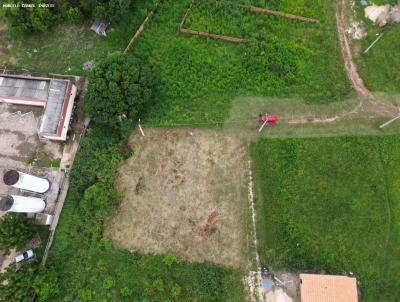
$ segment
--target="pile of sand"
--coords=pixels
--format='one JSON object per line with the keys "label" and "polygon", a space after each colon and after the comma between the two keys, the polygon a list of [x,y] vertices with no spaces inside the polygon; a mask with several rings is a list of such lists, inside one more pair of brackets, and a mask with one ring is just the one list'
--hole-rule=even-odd
{"label": "pile of sand", "polygon": [[381,26],[385,25],[390,20],[396,23],[400,23],[400,2],[399,4],[392,6],[389,4],[379,6],[377,5],[371,5],[366,7],[365,10],[365,17],[369,19],[376,24],[378,24]]}

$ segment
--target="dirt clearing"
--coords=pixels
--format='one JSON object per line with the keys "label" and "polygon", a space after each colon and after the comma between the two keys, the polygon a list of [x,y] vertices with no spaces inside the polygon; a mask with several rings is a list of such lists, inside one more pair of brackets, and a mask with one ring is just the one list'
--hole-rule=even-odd
{"label": "dirt clearing", "polygon": [[155,128],[145,130],[145,138],[136,132],[130,138],[130,145],[135,154],[125,162],[118,172],[116,187],[123,195],[117,214],[105,224],[105,233],[119,247],[142,252],[166,253],[171,252],[191,261],[201,261],[205,260],[228,266],[243,267],[247,264],[246,253],[245,216],[247,212],[247,191],[246,187],[247,159],[246,149],[240,140],[221,131],[192,129],[183,129]]}

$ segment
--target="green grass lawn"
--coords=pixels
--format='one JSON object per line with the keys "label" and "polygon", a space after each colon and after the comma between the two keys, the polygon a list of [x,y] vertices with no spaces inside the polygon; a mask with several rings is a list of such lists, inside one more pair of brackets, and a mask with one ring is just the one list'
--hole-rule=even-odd
{"label": "green grass lawn", "polygon": [[255,178],[258,233],[260,241],[260,252],[262,260],[271,267],[303,271],[334,273],[354,272],[359,279],[364,301],[397,302],[400,290],[400,173],[398,169],[400,162],[399,150],[400,144],[400,136],[386,136],[382,137],[366,136],[364,137],[343,137],[304,139],[266,139],[253,144],[251,148]]}
{"label": "green grass lawn", "polygon": [[[398,93],[400,90],[400,58],[397,54],[400,47],[400,24],[394,24],[390,23],[382,29],[377,25],[372,24],[370,20],[364,17],[364,10],[359,1],[355,1],[355,18],[363,22],[367,34],[365,38],[360,41],[361,53],[356,60],[361,75],[367,86],[371,91],[380,92],[390,92]],[[383,33],[383,37],[373,47],[366,55],[362,53],[377,37],[379,33]],[[392,0],[379,0],[373,2],[378,5],[389,4],[394,4],[398,1]]]}

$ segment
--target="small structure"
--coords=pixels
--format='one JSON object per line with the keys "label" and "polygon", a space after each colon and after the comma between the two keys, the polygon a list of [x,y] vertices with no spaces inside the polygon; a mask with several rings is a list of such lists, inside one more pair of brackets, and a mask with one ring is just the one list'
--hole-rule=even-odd
{"label": "small structure", "polygon": [[300,284],[301,302],[337,302],[341,301],[346,302],[358,302],[357,283],[356,278],[344,276],[325,275],[309,274],[300,274]]}
{"label": "small structure", "polygon": [[397,2],[399,3],[392,6],[389,4],[379,6],[377,5],[371,5],[365,8],[365,17],[370,19],[373,22],[377,24],[384,25],[390,20],[394,22],[395,23],[400,23],[400,2]]}
{"label": "small structure", "polygon": [[0,210],[7,212],[30,213],[39,213],[44,211],[46,205],[44,200],[39,198],[34,197],[30,197],[10,195],[0,196]]}
{"label": "small structure", "polygon": [[43,194],[47,192],[50,188],[51,185],[48,179],[41,178],[24,173],[20,172],[16,170],[9,170],[3,175],[3,180],[6,185],[21,189],[22,190],[30,191]]}
{"label": "small structure", "polygon": [[102,20],[95,20],[91,27],[91,29],[99,35],[106,36],[106,30],[109,24],[110,23]]}
{"label": "small structure", "polygon": [[372,5],[365,8],[365,17],[369,19],[376,24],[378,24],[382,25],[386,24],[390,16],[390,11],[391,7],[390,3],[385,5],[381,5],[381,6],[376,5]]}
{"label": "small structure", "polygon": [[72,80],[43,78],[37,77],[29,77],[25,76],[0,74],[0,102],[10,103],[17,105],[38,106],[44,108],[43,114],[40,121],[39,130],[39,136],[46,139],[53,140],[65,141],[66,139],[75,99],[77,89]]}

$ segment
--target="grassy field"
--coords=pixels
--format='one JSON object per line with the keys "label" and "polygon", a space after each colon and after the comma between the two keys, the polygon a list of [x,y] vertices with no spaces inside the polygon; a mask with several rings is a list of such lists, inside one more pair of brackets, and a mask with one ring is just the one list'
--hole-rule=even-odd
{"label": "grassy field", "polygon": [[[355,1],[355,19],[363,22],[366,33],[366,37],[359,41],[353,41],[355,45],[361,49],[361,53],[357,57],[356,61],[361,75],[370,91],[399,93],[400,89],[400,57],[396,54],[400,46],[400,24],[388,24],[383,29],[376,25],[372,24],[372,22],[364,17],[364,10],[359,1]],[[383,32],[383,36],[377,44],[366,54],[361,54],[378,36],[377,35]],[[378,5],[388,4],[394,4],[398,1],[392,0],[390,1],[380,0],[373,2]]]}
{"label": "grassy field", "polygon": [[[129,54],[147,58],[150,64],[157,66],[160,74],[160,81],[158,95],[158,104],[149,114],[147,120],[158,124],[223,122],[226,118],[234,98],[238,96],[258,96],[293,97],[305,100],[309,103],[325,104],[343,100],[350,92],[351,88],[344,72],[335,25],[334,8],[330,0],[319,0],[311,5],[305,0],[270,2],[270,7],[321,19],[321,24],[309,24],[261,14],[252,14],[233,5],[234,1],[217,4],[212,1],[204,2],[198,1],[188,17],[188,25],[213,30],[243,35],[251,39],[251,43],[242,45],[185,35],[178,32],[179,24],[191,0],[175,1],[170,0],[162,2],[158,10]],[[120,24],[111,24],[106,37],[99,37],[89,30],[90,23],[78,25],[61,24],[45,34],[31,34],[10,42],[13,46],[1,59],[0,65],[4,65],[10,68],[21,68],[36,71],[83,75],[88,73],[81,68],[83,63],[90,60],[95,62],[111,53],[121,51],[125,48],[138,26],[152,6],[152,1],[139,1],[136,10],[122,19]],[[251,2],[256,6],[263,3]],[[224,20],[223,24],[219,21],[222,16]],[[15,63],[10,65],[9,58]]]}
{"label": "grassy field", "polygon": [[[160,103],[150,114],[149,121],[168,124],[176,121],[183,122],[223,121],[234,97],[247,95],[258,96],[292,96],[303,98],[312,103],[327,103],[344,98],[351,89],[344,72],[334,24],[334,10],[330,1],[319,1],[316,6],[306,6],[304,1],[297,1],[304,14],[321,18],[321,25],[313,25],[257,14],[251,14],[229,3],[197,2],[188,16],[186,26],[201,30],[208,30],[223,34],[237,34],[251,39],[251,43],[241,45],[199,37],[185,35],[178,32],[179,23],[191,1],[172,2],[168,1],[161,5],[157,13],[131,53],[148,58],[151,63],[160,66]],[[293,6],[290,1],[284,1],[287,10],[291,10]]]}
{"label": "grassy field", "polygon": [[306,139],[274,139],[262,140],[252,146],[251,150],[256,183],[256,204],[258,212],[258,231],[260,242],[260,252],[262,260],[275,268],[287,268],[294,270],[335,273],[354,272],[359,279],[364,301],[378,301],[393,302],[398,301],[400,261],[400,199],[398,166],[400,162],[400,158],[397,151],[400,146],[400,136],[375,137],[374,136]]}

